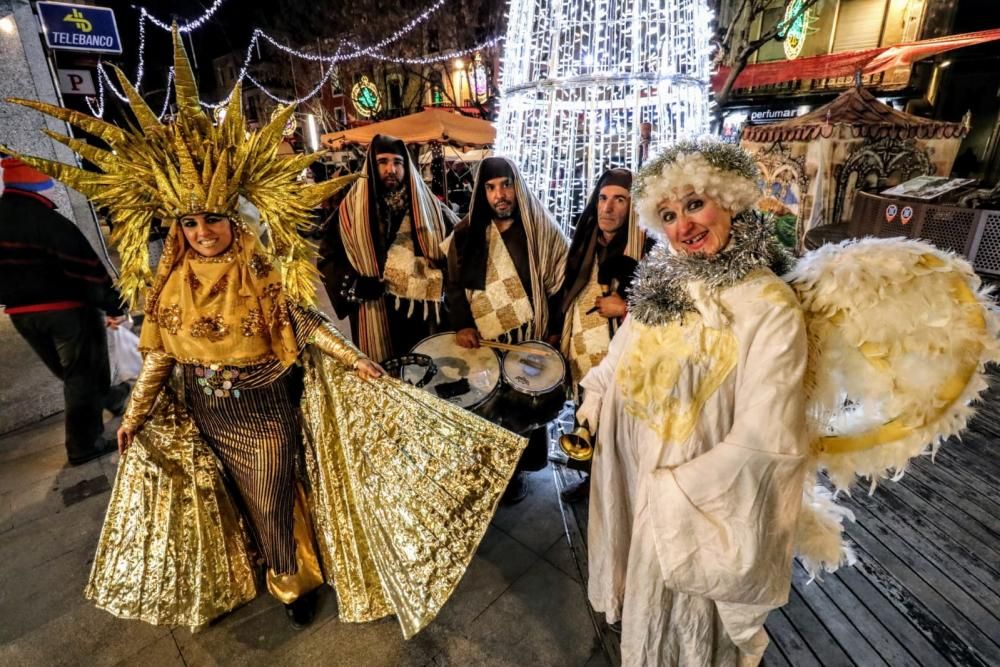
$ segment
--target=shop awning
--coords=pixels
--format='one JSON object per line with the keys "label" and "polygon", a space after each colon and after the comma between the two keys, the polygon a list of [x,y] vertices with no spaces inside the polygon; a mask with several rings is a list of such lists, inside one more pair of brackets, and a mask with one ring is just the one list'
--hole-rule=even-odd
{"label": "shop awning", "polygon": [[[1000,39],[1000,29],[993,29],[858,51],[748,65],[736,79],[734,89],[774,84],[788,81],[833,78],[852,76],[859,70],[864,76],[903,66],[907,66],[920,59],[955,49]],[[721,68],[712,78],[713,88],[718,91],[722,88],[729,73],[730,68]]]}

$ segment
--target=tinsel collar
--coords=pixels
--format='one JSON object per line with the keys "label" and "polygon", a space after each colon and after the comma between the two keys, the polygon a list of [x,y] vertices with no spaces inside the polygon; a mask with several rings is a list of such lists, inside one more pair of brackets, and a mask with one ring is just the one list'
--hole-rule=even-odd
{"label": "tinsel collar", "polygon": [[782,275],[791,269],[794,261],[774,236],[770,218],[754,210],[746,210],[733,218],[731,240],[725,249],[712,256],[702,254],[686,255],[673,255],[664,243],[659,244],[640,262],[629,294],[629,313],[639,321],[648,325],[661,325],[680,318],[696,309],[686,286],[693,282],[701,282],[710,292],[717,292],[737,284],[755,269],[770,268],[776,275]]}

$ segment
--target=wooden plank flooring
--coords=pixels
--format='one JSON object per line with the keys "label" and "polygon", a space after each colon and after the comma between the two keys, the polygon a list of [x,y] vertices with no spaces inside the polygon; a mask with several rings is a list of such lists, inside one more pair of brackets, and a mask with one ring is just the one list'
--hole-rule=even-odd
{"label": "wooden plank flooring", "polygon": [[[763,662],[770,667],[821,665],[886,665],[893,666],[925,665],[1000,666],[1000,446],[1000,373],[995,373],[981,410],[962,439],[945,443],[933,462],[927,457],[913,462],[900,482],[883,481],[873,495],[860,486],[844,502],[858,519],[846,529],[858,557],[858,563],[816,582],[796,563],[789,604],[770,615],[766,628],[772,640]],[[585,535],[586,505],[569,508],[580,528],[578,535]],[[578,477],[576,472],[559,473],[566,483]],[[605,634],[605,640],[614,641],[614,635]]]}

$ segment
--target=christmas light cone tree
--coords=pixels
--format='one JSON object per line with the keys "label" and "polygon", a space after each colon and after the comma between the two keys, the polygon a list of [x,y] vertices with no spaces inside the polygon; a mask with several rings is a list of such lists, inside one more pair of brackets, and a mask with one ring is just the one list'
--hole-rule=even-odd
{"label": "christmas light cone tree", "polygon": [[567,230],[584,205],[589,190],[604,169],[617,166],[637,169],[643,161],[678,139],[703,134],[708,131],[711,16],[704,0],[511,0],[501,82],[502,100],[498,123],[497,152],[515,160],[531,187]]}

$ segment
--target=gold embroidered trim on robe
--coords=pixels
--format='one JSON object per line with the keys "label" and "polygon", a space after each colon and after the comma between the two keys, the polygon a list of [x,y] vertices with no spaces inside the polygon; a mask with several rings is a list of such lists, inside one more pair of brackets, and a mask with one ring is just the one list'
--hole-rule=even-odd
{"label": "gold embroidered trim on robe", "polygon": [[441,269],[434,268],[428,258],[415,256],[410,215],[406,214],[401,224],[394,241],[388,252],[383,275],[388,293],[394,296],[413,301],[423,301],[425,310],[424,317],[427,317],[426,307],[429,302],[437,306],[441,302],[443,295],[443,273]]}
{"label": "gold embroidered trim on robe", "polygon": [[706,326],[699,314],[688,314],[684,318],[661,325],[651,326],[635,321],[634,343],[624,354],[618,365],[616,380],[627,400],[625,407],[629,414],[643,421],[667,443],[683,442],[691,435],[703,406],[737,366],[737,342],[730,330]]}

